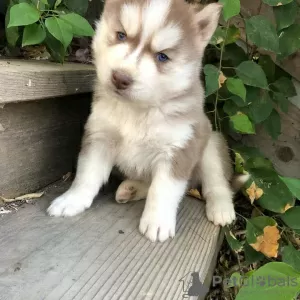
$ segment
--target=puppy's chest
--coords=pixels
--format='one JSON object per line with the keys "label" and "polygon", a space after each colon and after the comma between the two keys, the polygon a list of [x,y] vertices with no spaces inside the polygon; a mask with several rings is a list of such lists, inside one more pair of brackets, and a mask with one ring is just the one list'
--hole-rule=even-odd
{"label": "puppy's chest", "polygon": [[159,123],[155,124],[148,124],[144,122],[128,122],[120,127],[120,131],[122,139],[118,153],[117,159],[117,163],[122,170],[126,173],[136,173],[132,176],[142,177],[153,169],[158,163],[172,158],[175,149],[184,147],[187,141],[190,137],[192,133],[191,127],[188,125],[182,125],[172,126],[168,124]]}

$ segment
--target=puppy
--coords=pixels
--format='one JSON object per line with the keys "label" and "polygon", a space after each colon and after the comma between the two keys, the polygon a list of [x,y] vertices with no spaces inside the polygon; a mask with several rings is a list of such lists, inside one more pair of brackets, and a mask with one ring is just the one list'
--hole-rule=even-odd
{"label": "puppy", "polygon": [[[233,192],[229,183],[233,174],[226,143],[220,134],[212,131],[211,124],[204,112],[204,90],[199,78],[204,50],[217,26],[221,8],[220,4],[211,4],[198,11],[183,0],[106,0],[102,17],[98,24],[93,42],[94,60],[97,72],[92,110],[86,125],[75,179],[69,190],[53,201],[47,212],[53,216],[74,216],[89,208],[102,185],[107,182],[113,166],[117,166],[130,181],[131,194],[121,196],[118,192],[116,197],[119,202],[125,200],[146,198],[146,202],[139,226],[139,231],[152,241],[164,241],[175,235],[177,208],[190,182],[201,183],[203,195],[206,199],[206,210],[208,219],[217,225],[223,226],[232,222],[236,218],[233,203]],[[121,192],[127,190],[120,187]]]}

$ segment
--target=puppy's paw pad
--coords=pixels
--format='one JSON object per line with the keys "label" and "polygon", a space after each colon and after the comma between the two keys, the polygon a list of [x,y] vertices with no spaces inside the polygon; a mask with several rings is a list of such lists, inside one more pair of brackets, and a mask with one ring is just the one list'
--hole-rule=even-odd
{"label": "puppy's paw pad", "polygon": [[65,195],[65,194],[57,198],[52,202],[47,211],[50,216],[54,216],[56,217],[63,216],[67,216],[69,217],[74,216],[82,212],[87,208],[89,207],[88,202],[92,202],[90,201],[82,201],[82,199],[76,195],[72,196],[73,195]]}
{"label": "puppy's paw pad", "polygon": [[137,190],[134,186],[130,185],[124,185],[119,187],[116,193],[115,200],[119,203],[126,203],[130,201],[134,200],[135,195],[136,197]]}
{"label": "puppy's paw pad", "polygon": [[163,242],[167,240],[169,238],[173,238],[175,235],[176,219],[171,219],[173,218],[158,221],[154,218],[141,217],[139,229],[141,233],[147,237],[150,241],[154,242],[158,241]]}
{"label": "puppy's paw pad", "polygon": [[209,221],[213,222],[216,226],[217,225],[223,226],[231,224],[235,219],[235,212],[234,208],[233,203],[228,203],[224,204],[220,203],[207,203],[206,210],[207,217]]}

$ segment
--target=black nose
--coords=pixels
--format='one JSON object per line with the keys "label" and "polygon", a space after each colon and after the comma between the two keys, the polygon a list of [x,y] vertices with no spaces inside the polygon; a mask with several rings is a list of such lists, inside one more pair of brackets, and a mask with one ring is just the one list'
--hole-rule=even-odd
{"label": "black nose", "polygon": [[122,70],[116,70],[112,72],[112,82],[115,86],[116,88],[120,90],[124,90],[126,89],[132,84],[133,80],[131,76],[129,74]]}

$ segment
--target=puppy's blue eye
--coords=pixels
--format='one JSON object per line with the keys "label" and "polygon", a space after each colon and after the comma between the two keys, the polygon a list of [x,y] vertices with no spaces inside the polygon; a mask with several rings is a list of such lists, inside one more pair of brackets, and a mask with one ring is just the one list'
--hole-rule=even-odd
{"label": "puppy's blue eye", "polygon": [[117,32],[117,38],[121,41],[122,41],[126,40],[126,36],[127,37],[125,33],[121,32]]}
{"label": "puppy's blue eye", "polygon": [[158,61],[163,62],[165,62],[169,60],[169,58],[166,54],[162,53],[158,53],[157,56]]}

